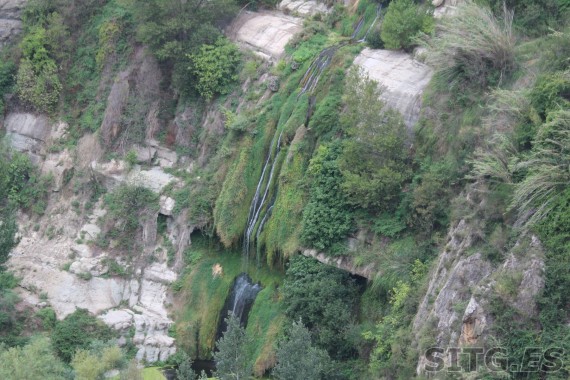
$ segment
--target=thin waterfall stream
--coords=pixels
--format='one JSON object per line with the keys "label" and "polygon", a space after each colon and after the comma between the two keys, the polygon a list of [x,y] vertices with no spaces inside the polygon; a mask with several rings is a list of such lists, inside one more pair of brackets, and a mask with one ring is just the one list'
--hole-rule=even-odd
{"label": "thin waterfall stream", "polygon": [[[243,249],[243,253],[244,257],[249,257],[251,248],[258,239],[265,225],[271,216],[276,196],[274,194],[268,203],[268,195],[275,177],[277,173],[275,173],[278,161],[278,156],[281,150],[281,142],[283,131],[278,128],[273,138],[250,207],[246,227],[244,232]],[[323,49],[311,63],[300,81],[301,90],[298,95],[297,99],[306,93],[312,93],[318,85],[320,79],[325,71],[330,65],[335,54],[339,48],[347,43],[341,43]],[[351,38],[353,41],[360,32],[365,22],[364,15],[357,24]],[[375,24],[381,14],[381,6],[379,6],[374,20],[368,29],[363,39],[357,42],[363,41]],[[315,101],[315,97],[309,97],[309,109],[307,113],[307,124]]]}

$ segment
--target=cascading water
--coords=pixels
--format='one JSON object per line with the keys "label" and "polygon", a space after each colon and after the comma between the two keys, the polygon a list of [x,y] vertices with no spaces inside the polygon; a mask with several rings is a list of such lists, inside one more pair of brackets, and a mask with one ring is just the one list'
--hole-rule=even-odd
{"label": "cascading water", "polygon": [[360,32],[365,22],[365,18],[363,15],[359,20],[355,28],[351,37],[351,40],[355,40],[355,39]]}
{"label": "cascading water", "polygon": [[[270,150],[269,150],[261,176],[257,186],[255,194],[250,207],[247,224],[244,235],[244,244],[243,251],[245,256],[249,258],[249,253],[252,241],[251,238],[254,233],[261,214],[264,210],[269,192],[275,173],[279,153],[281,149],[281,140],[283,132],[281,131],[277,137],[277,132],[272,141]],[[267,213],[272,206],[267,207],[263,220],[267,219]],[[264,223],[263,223],[257,228],[258,232],[257,237]],[[274,144],[275,138],[277,138],[277,143]],[[269,176],[266,175],[269,168]]]}
{"label": "cascading water", "polygon": [[330,64],[334,55],[338,49],[342,45],[336,45],[334,46],[328,47],[322,50],[309,67],[301,80],[301,85],[302,87],[298,97],[307,92],[312,92],[316,87],[318,83],[321,76]]}
{"label": "cascading water", "polygon": [[[377,10],[375,18],[372,23],[367,30],[363,38],[359,40],[358,41],[358,42],[362,42],[366,41],[366,39],[370,31],[374,26],[377,21],[380,18],[381,14],[382,6],[380,3],[377,8]],[[352,38],[353,40],[356,36],[354,33]],[[355,33],[357,34],[356,30]]]}
{"label": "cascading water", "polygon": [[236,277],[233,284],[229,295],[222,310],[221,316],[216,339],[219,339],[227,329],[225,318],[231,313],[239,319],[242,326],[246,326],[249,313],[257,295],[262,289],[261,285],[253,283],[252,279],[244,272]]}

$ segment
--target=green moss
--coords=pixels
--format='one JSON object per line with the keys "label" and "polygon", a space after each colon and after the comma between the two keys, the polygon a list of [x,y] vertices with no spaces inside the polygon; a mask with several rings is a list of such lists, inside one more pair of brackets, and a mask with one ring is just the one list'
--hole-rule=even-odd
{"label": "green moss", "polygon": [[[191,250],[202,258],[186,270],[177,298],[181,302],[181,306],[177,312],[175,331],[178,345],[194,357],[205,358],[210,358],[214,347],[217,329],[221,312],[235,277],[244,271],[256,282],[260,282],[264,288],[259,297],[254,304],[250,318],[253,329],[264,331],[267,336],[277,327],[270,327],[279,321],[272,321],[270,316],[279,314],[275,308],[280,308],[276,291],[283,278],[283,273],[275,270],[271,271],[264,267],[259,267],[243,261],[241,253],[223,249],[219,244],[209,241],[194,238]],[[256,336],[255,351],[260,355],[265,352],[262,345],[272,344],[268,339]],[[223,273],[218,276],[213,276],[213,268],[217,264],[221,267]]]}

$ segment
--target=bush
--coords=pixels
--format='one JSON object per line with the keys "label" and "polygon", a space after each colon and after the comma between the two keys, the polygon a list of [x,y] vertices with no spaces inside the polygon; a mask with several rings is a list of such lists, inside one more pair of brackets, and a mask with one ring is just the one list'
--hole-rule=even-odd
{"label": "bush", "polygon": [[419,32],[429,33],[433,25],[432,16],[424,9],[414,3],[413,0],[393,0],[389,5],[381,27],[381,38],[384,43],[384,47],[388,49],[400,49],[409,50],[415,45],[414,38]]}
{"label": "bush", "polygon": [[406,128],[400,115],[391,110],[384,111],[384,103],[379,99],[380,91],[376,82],[365,77],[360,71],[352,70],[347,79],[345,94],[345,111],[341,118],[348,135],[342,154],[339,158],[339,164],[344,180],[342,188],[345,192],[350,203],[364,209],[370,208],[374,210],[385,211],[391,211],[398,203],[398,199],[401,195],[403,184],[411,178],[411,171],[408,154],[408,150],[405,145],[406,135]]}
{"label": "bush", "polygon": [[122,221],[119,223],[115,223],[115,227],[110,232],[112,237],[117,239],[121,247],[125,248],[130,247],[134,249],[133,241],[136,241],[136,235],[146,218],[155,217],[159,208],[158,199],[158,195],[143,186],[137,185],[130,185],[124,184],[117,188],[111,193],[105,196],[105,201],[111,218],[116,221]]}
{"label": "bush", "polygon": [[53,112],[58,102],[62,86],[58,76],[58,70],[56,62],[49,54],[49,44],[45,28],[38,26],[34,26],[24,38],[20,45],[22,52],[22,59],[18,71],[16,81],[17,89],[20,99],[34,107],[37,111],[49,113]]}
{"label": "bush", "polygon": [[50,345],[49,339],[44,337],[38,337],[29,344],[23,347],[17,347],[6,350],[2,347],[0,347],[0,377],[5,380],[37,379],[52,380],[57,380],[65,378],[65,367],[58,358],[53,355]]}
{"label": "bush", "polygon": [[447,82],[459,84],[465,87],[477,87],[482,88],[500,83],[505,77],[513,72],[515,68],[515,40],[512,30],[513,13],[506,11],[501,19],[496,18],[489,8],[482,7],[471,2],[466,2],[458,7],[457,12],[441,19],[436,28],[436,36],[426,43],[428,50],[426,59]]}
{"label": "bush", "polygon": [[107,341],[114,337],[112,330],[100,320],[84,309],[78,309],[63,320],[57,323],[52,334],[52,344],[55,351],[65,362],[70,363],[77,350],[82,349],[86,351],[94,340]]}
{"label": "bush", "polygon": [[283,288],[283,303],[285,307],[285,314],[293,320],[301,320],[311,332],[315,342],[320,347],[327,350],[332,357],[337,359],[351,357],[354,353],[354,348],[348,339],[348,335],[351,325],[356,321],[354,311],[358,294],[356,286],[354,282],[347,273],[332,267],[324,265],[312,259],[301,256],[295,256],[290,262]]}
{"label": "bush", "polygon": [[312,184],[309,199],[303,213],[301,238],[304,244],[320,250],[325,250],[335,243],[344,239],[353,228],[353,219],[350,206],[344,194],[341,190],[341,186],[343,179],[338,164],[337,159],[342,149],[338,143],[330,146],[320,146],[315,156],[310,163],[308,172],[312,179]]}
{"label": "bush", "polygon": [[203,97],[209,100],[215,95],[220,94],[228,94],[231,90],[231,86],[238,78],[238,72],[237,68],[241,60],[238,48],[226,38],[220,37],[214,45],[203,45],[198,53],[189,56],[192,63],[190,70],[197,77],[196,89]]}

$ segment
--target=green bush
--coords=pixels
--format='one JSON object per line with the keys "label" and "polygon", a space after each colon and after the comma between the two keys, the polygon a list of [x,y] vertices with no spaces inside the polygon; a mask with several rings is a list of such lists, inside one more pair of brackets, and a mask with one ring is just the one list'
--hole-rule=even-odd
{"label": "green bush", "polygon": [[142,225],[147,218],[156,217],[156,213],[159,208],[158,200],[159,196],[149,189],[139,185],[133,185],[123,184],[110,193],[105,196],[105,200],[109,213],[109,217],[116,221],[122,221],[116,224],[109,233],[111,237],[117,239],[120,247],[134,249],[138,245],[132,243],[136,240],[136,235]]}
{"label": "green bush", "polygon": [[75,312],[67,316],[64,320],[57,322],[52,334],[52,344],[55,351],[66,363],[70,363],[77,350],[81,349],[86,350],[96,340],[107,341],[113,338],[114,334],[112,330],[100,320],[84,309],[77,309]]}
{"label": "green bush", "polygon": [[239,76],[237,68],[241,60],[241,56],[237,46],[225,38],[221,37],[212,45],[203,45],[198,53],[193,54],[189,56],[192,63],[190,69],[197,79],[195,86],[198,92],[205,98],[209,100],[215,95],[220,94],[228,94],[231,90],[231,85],[236,82]]}
{"label": "green bush", "polygon": [[399,49],[410,50],[415,44],[414,37],[421,32],[430,33],[433,28],[433,20],[431,15],[423,8],[415,4],[413,0],[392,0],[389,5],[381,27],[381,38],[384,43],[384,47],[388,49]]}
{"label": "green bush", "polygon": [[380,91],[376,82],[367,78],[357,70],[352,70],[347,79],[345,94],[345,111],[342,116],[341,120],[349,138],[345,142],[343,152],[339,159],[339,164],[344,180],[342,187],[350,203],[364,209],[384,211],[390,211],[398,204],[397,200],[401,197],[403,184],[411,178],[411,170],[408,154],[405,144],[406,136],[406,128],[400,115],[394,111],[384,111],[384,104],[380,99]]}
{"label": "green bush", "polygon": [[46,30],[40,26],[35,26],[25,36],[20,45],[22,52],[22,59],[20,63],[16,79],[16,85],[19,96],[21,100],[33,106],[37,111],[50,113],[54,111],[59,99],[62,86],[58,76],[58,66],[54,59],[50,56],[49,49],[49,43],[46,34]]}
{"label": "green bush", "polygon": [[353,217],[351,213],[351,208],[345,195],[340,188],[343,180],[338,164],[337,159],[341,152],[341,144],[334,144],[330,146],[320,146],[309,166],[308,171],[312,183],[308,202],[303,212],[301,240],[309,247],[324,250],[328,248],[333,244],[344,239],[353,228]]}
{"label": "green bush", "polygon": [[311,332],[315,342],[319,347],[326,349],[333,358],[337,359],[351,357],[354,353],[354,349],[348,337],[351,325],[356,321],[354,313],[358,296],[357,288],[354,282],[347,273],[332,267],[324,265],[312,259],[301,256],[295,256],[290,262],[282,292],[286,315],[293,320],[301,320]]}

